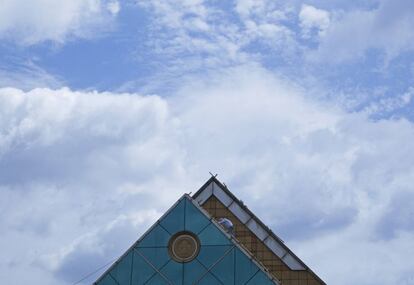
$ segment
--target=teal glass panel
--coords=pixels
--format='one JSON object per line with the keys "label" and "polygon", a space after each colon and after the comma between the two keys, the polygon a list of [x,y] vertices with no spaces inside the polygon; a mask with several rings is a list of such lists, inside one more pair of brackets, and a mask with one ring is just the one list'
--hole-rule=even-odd
{"label": "teal glass panel", "polygon": [[130,285],[131,276],[132,264],[132,257],[133,253],[131,252],[130,252],[119,261],[110,272],[111,276],[117,281],[117,284],[122,285]]}
{"label": "teal glass panel", "polygon": [[185,230],[193,232],[193,233],[197,234],[205,228],[210,222],[210,220],[198,209],[196,207],[188,198],[184,200],[186,200],[185,215]]}
{"label": "teal glass panel", "polygon": [[197,257],[198,261],[203,264],[206,268],[208,268],[214,264],[216,262],[222,257],[225,256],[223,255],[233,247],[231,246],[203,246],[205,247],[201,247],[199,254]]}
{"label": "teal glass panel", "polygon": [[255,263],[251,261],[249,257],[243,253],[239,248],[235,249],[235,268],[236,284],[244,284],[249,280],[256,274],[259,269]]}
{"label": "teal glass panel", "polygon": [[134,249],[137,251],[141,253],[147,260],[149,262],[158,269],[159,269],[164,265],[170,260],[170,257],[168,253],[168,248],[165,247],[161,248],[153,247],[155,248],[140,248]]}
{"label": "teal glass panel", "polygon": [[183,231],[184,229],[184,218],[185,202],[186,198],[182,198],[179,202],[160,222],[161,225],[172,235],[176,233],[176,232]]}
{"label": "teal glass panel", "polygon": [[173,284],[181,285],[183,282],[183,270],[184,264],[182,263],[175,262],[175,261],[171,259],[169,263],[164,266],[161,271]]}
{"label": "teal glass panel", "polygon": [[154,269],[134,250],[133,255],[133,261],[132,280],[132,284],[137,285],[143,285],[148,279],[152,277],[154,273],[156,273]]}
{"label": "teal glass panel", "polygon": [[147,233],[145,237],[140,241],[136,247],[140,248],[141,247],[159,247],[163,246],[167,248],[170,237],[170,234],[159,225],[156,225],[151,231]]}
{"label": "teal glass panel", "polygon": [[109,275],[111,274],[106,274],[100,281],[95,284],[100,285],[117,285],[116,281]]}
{"label": "teal glass panel", "polygon": [[[169,285],[170,283],[166,280],[159,274],[156,274],[149,280],[144,284],[147,285]],[[172,283],[175,285],[176,283]],[[170,280],[168,281],[172,282]],[[178,285],[180,285],[180,284],[176,284]]]}
{"label": "teal glass panel", "polygon": [[199,279],[203,273],[207,271],[207,269],[201,265],[196,259],[188,263],[184,263],[183,271],[184,276],[184,280],[183,285],[193,285],[195,281]]}
{"label": "teal glass panel", "polygon": [[231,245],[232,243],[223,232],[222,232],[217,228],[215,224],[211,223],[210,224],[200,232],[198,236],[200,240],[200,242],[202,246],[207,245]]}
{"label": "teal glass panel", "polygon": [[224,258],[212,268],[211,272],[224,284],[234,284],[235,278],[235,252],[234,247],[230,252],[226,254]]}
{"label": "teal glass panel", "polygon": [[225,284],[221,282],[210,273],[206,273],[208,274],[204,275],[202,279],[196,284],[203,285],[221,285]]}
{"label": "teal glass panel", "polygon": [[258,271],[255,275],[250,281],[245,284],[247,285],[274,285],[275,283],[262,271]]}

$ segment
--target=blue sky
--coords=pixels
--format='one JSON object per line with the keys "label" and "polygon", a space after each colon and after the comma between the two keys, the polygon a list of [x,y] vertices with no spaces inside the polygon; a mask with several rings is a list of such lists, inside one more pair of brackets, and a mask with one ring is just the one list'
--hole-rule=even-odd
{"label": "blue sky", "polygon": [[70,1],[6,0],[0,7],[0,223],[1,232],[0,247],[4,257],[0,264],[0,278],[9,284],[70,284],[119,255],[183,193],[197,190],[213,171],[313,269],[329,284],[414,284],[414,271],[409,261],[414,251],[414,214],[412,209],[414,169],[414,119],[413,106],[414,84],[414,4],[409,0],[309,1],[241,0],[237,1],[167,0],[74,0]]}

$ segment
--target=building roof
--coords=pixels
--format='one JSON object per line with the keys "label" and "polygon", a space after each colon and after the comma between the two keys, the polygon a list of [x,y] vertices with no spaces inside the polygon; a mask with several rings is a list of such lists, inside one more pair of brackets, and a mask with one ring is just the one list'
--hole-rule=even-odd
{"label": "building roof", "polygon": [[[268,227],[240,200],[222,183],[213,175],[192,197],[201,206],[205,204],[211,197],[215,197],[229,211],[246,227],[253,233],[255,237],[263,243],[270,251],[288,267],[290,271],[305,271],[313,277],[318,284],[326,284],[323,280],[316,275],[306,264],[289,249],[280,237],[279,237]],[[258,256],[254,256],[259,259]]]}
{"label": "building roof", "polygon": [[255,259],[250,252],[246,251],[233,236],[229,234],[196,202],[188,195],[183,195],[160,219],[117,260],[94,284],[99,285],[131,285],[172,284],[176,285],[189,284],[220,285],[224,284],[263,285],[280,284],[280,282],[259,263]]}

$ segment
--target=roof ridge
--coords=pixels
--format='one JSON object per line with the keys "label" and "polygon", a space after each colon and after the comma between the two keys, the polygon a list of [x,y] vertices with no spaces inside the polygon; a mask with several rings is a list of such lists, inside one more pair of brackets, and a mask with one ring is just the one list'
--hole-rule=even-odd
{"label": "roof ridge", "polygon": [[[235,214],[230,207],[233,201],[255,221],[258,224],[265,230],[267,234],[275,239],[286,252],[285,255],[289,255],[304,268],[303,270],[309,271],[312,275],[318,279],[322,284],[326,284],[323,280],[306,265],[285,243],[282,239],[278,236],[265,224],[245,205],[243,201],[237,198],[228,188],[224,183],[217,179],[217,177],[212,175],[200,188],[197,192],[193,194],[192,198],[197,201],[200,205],[204,203],[209,197],[213,195],[221,202],[220,197],[218,197],[214,190],[214,186],[213,182],[228,196],[232,201],[229,205],[223,205],[238,218]],[[286,263],[287,261],[278,255],[269,245],[265,243],[266,246],[288,266],[292,270],[296,270],[293,269]],[[263,242],[269,237],[266,237],[263,241],[257,234],[257,233],[248,227],[250,231],[254,234]],[[211,193],[207,193],[207,195],[204,195],[206,191],[211,191],[207,188],[212,185]],[[245,223],[241,222],[247,226],[247,222]]]}
{"label": "roof ridge", "polygon": [[272,233],[277,239],[283,243],[284,243],[283,239],[282,239],[273,232],[271,228],[269,228],[266,224],[261,221],[261,219],[256,216],[244,203],[244,202],[235,196],[224,183],[222,183],[216,176],[212,176],[205,182],[207,183],[203,184],[197,192],[192,195],[193,199],[198,197],[201,193],[211,182],[215,182],[222,190],[226,191],[229,196],[234,200],[239,203],[240,206],[255,218],[256,218],[263,228]]}

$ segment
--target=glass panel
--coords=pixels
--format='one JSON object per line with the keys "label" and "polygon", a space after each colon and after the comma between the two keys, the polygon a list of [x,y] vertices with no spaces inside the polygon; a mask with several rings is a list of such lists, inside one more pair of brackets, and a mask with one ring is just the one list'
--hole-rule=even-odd
{"label": "glass panel", "polygon": [[210,220],[190,201],[186,199],[185,217],[185,229],[192,232],[196,234],[198,233],[206,227],[210,222]]}
{"label": "glass panel", "polygon": [[167,247],[170,236],[170,234],[166,231],[159,225],[157,225],[143,238],[136,247],[140,248],[141,247],[160,247],[162,246]]}
{"label": "glass panel", "polygon": [[102,279],[97,283],[95,284],[100,285],[117,285],[113,278],[108,274],[107,273],[103,279]]}
{"label": "glass panel", "polygon": [[200,282],[196,284],[203,285],[220,285],[224,284],[222,283],[210,273],[207,273],[200,281]]}
{"label": "glass panel", "polygon": [[184,263],[184,268],[183,266],[184,272],[183,271],[184,276],[184,285],[193,285],[196,280],[201,277],[201,276],[206,270],[196,259],[191,262],[187,263]]}
{"label": "glass panel", "polygon": [[171,259],[170,261],[161,271],[173,284],[180,285],[183,283],[183,271],[184,265],[181,263],[175,262],[175,261]]}
{"label": "glass panel", "polygon": [[224,284],[234,284],[235,276],[234,266],[235,262],[235,252],[234,247],[217,265],[212,268],[211,272]]}
{"label": "glass panel", "polygon": [[211,223],[201,232],[200,232],[198,236],[200,240],[202,246],[205,245],[231,245],[232,243],[227,237],[227,236],[218,229],[215,224]]}
{"label": "glass panel", "polygon": [[208,268],[220,259],[232,246],[204,246],[206,247],[201,247],[200,252],[197,258],[199,262],[200,262],[207,268]]}
{"label": "glass panel", "polygon": [[217,198],[224,206],[228,207],[233,201],[234,200],[223,191],[220,186],[218,186],[215,182],[214,185],[214,194]]}
{"label": "glass panel", "polygon": [[275,285],[275,283],[270,279],[269,278],[263,271],[258,271],[256,275],[245,285]]}
{"label": "glass panel", "polygon": [[156,274],[156,275],[152,277],[149,281],[144,284],[146,285],[169,285],[169,283],[163,278],[158,274]]}
{"label": "glass panel", "polygon": [[166,248],[157,248],[153,247],[155,248],[139,248],[135,250],[139,251],[142,255],[144,255],[147,260],[154,266],[158,269],[159,269],[164,265],[170,260],[170,257],[168,253],[168,249]]}
{"label": "glass panel", "polygon": [[122,285],[130,285],[131,274],[132,258],[133,253],[131,252],[130,252],[120,260],[118,264],[110,271],[111,276],[117,281],[117,284]]}
{"label": "glass panel", "polygon": [[186,198],[182,198],[179,202],[160,222],[161,225],[172,235],[176,233],[177,232],[184,230],[184,216],[185,202]]}
{"label": "glass panel", "polygon": [[236,258],[235,261],[235,266],[236,270],[235,274],[236,278],[236,284],[245,284],[259,269],[249,258],[248,256],[244,254],[241,250],[237,248],[235,251]]}
{"label": "glass panel", "polygon": [[137,285],[141,285],[145,283],[155,272],[148,263],[144,261],[140,255],[134,250],[133,257],[133,265],[132,280],[132,284]]}

